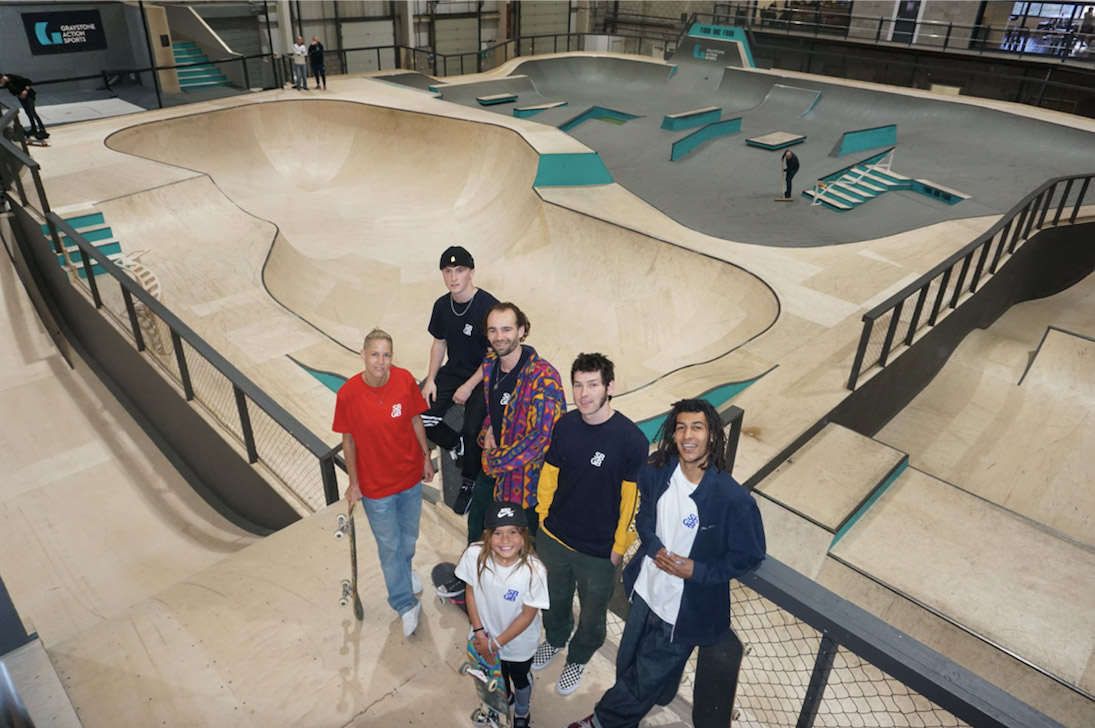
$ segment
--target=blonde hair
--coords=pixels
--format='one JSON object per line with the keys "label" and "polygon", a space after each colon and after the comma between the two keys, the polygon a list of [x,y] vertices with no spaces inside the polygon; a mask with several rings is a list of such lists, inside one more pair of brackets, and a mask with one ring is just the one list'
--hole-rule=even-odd
{"label": "blonde hair", "polygon": [[375,326],[365,337],[363,342],[362,351],[366,350],[371,342],[379,339],[386,340],[394,352],[394,344],[391,335],[385,331]]}

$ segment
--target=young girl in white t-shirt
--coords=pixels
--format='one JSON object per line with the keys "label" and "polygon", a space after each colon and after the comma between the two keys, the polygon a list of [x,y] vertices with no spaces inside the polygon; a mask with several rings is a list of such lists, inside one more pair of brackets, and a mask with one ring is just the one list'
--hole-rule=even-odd
{"label": "young girl in white t-shirt", "polygon": [[524,728],[529,725],[531,689],[531,662],[539,643],[541,627],[540,609],[549,608],[545,568],[533,552],[525,513],[520,504],[505,502],[491,503],[485,519],[484,540],[469,545],[456,568],[456,575],[466,582],[466,602],[476,649],[487,658],[494,650],[498,653],[507,692],[514,700],[514,728]]}

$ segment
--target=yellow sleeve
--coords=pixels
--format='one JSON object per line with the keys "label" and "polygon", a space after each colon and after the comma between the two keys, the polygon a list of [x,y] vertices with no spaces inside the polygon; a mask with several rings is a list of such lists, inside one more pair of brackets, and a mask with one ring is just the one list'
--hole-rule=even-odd
{"label": "yellow sleeve", "polygon": [[621,555],[625,554],[636,538],[636,532],[634,524],[634,520],[638,507],[639,496],[636,482],[630,481],[623,481],[621,488],[620,513],[614,540],[613,551]]}
{"label": "yellow sleeve", "polygon": [[537,487],[537,501],[536,510],[541,524],[545,521],[558,486],[558,468],[545,462],[542,467]]}

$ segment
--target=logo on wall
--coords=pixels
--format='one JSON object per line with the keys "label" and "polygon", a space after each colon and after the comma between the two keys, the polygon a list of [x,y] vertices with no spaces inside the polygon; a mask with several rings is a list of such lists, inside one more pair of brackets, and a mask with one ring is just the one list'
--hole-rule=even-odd
{"label": "logo on wall", "polygon": [[101,50],[108,48],[99,10],[83,10],[31,13],[21,14],[32,55],[40,55]]}

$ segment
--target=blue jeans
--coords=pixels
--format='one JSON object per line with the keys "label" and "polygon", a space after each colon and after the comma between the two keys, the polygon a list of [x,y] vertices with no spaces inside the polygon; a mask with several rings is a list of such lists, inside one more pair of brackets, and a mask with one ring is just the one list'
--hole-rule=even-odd
{"label": "blue jeans", "polygon": [[411,579],[411,563],[414,556],[419,529],[422,498],[422,483],[417,483],[414,487],[396,494],[378,499],[363,497],[361,501],[377,544],[379,558],[388,594],[388,604],[401,615],[413,609],[418,602],[413,593]]}
{"label": "blue jeans", "polygon": [[616,668],[616,682],[595,705],[594,721],[597,728],[638,728],[640,721],[657,704],[667,704],[676,693],[686,662],[694,649],[694,645],[670,643],[672,626],[660,619],[637,593],[633,593],[632,600],[618,652]]}
{"label": "blue jeans", "polygon": [[294,87],[299,88],[306,88],[308,75],[307,72],[307,66],[304,64],[293,63],[293,69]]}

